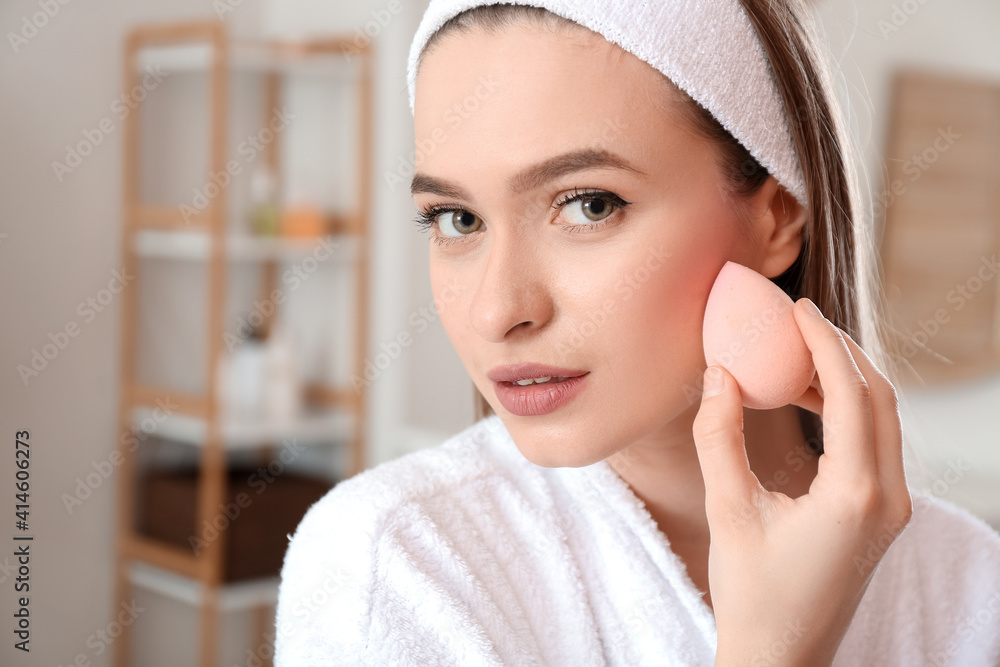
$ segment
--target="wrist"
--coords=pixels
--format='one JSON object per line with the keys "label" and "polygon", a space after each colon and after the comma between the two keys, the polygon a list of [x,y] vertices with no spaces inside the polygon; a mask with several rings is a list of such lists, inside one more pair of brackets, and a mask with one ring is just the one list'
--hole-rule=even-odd
{"label": "wrist", "polygon": [[832,667],[833,657],[827,650],[798,648],[797,650],[789,650],[787,646],[780,650],[775,650],[775,646],[761,647],[758,642],[751,642],[739,645],[720,645],[717,650],[715,659],[714,667]]}

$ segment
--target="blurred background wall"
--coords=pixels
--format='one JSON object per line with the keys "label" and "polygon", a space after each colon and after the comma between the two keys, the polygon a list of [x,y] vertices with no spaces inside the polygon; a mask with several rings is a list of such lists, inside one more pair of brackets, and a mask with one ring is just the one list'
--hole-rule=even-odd
{"label": "blurred background wall", "polygon": [[[899,216],[923,205],[919,195],[940,174],[944,188],[965,197],[957,167],[972,151],[982,150],[984,162],[977,169],[988,172],[991,185],[981,189],[989,212],[982,237],[970,238],[959,207],[951,199],[943,203],[949,218],[940,219],[940,233],[955,244],[936,247],[937,254],[914,263],[912,270],[930,274],[956,250],[995,261],[1000,254],[1000,201],[995,188],[1000,181],[1000,134],[992,121],[988,131],[975,131],[966,117],[931,111],[946,104],[953,91],[945,88],[909,108],[893,104],[895,73],[914,70],[988,89],[989,101],[975,101],[975,112],[992,119],[1000,118],[1000,44],[995,37],[1000,26],[1000,4],[981,0],[939,3],[932,0],[855,2],[828,0],[817,3],[834,61],[840,65],[842,93],[864,155],[864,164],[876,214],[901,228]],[[995,528],[1000,527],[1000,377],[996,364],[1000,326],[1000,293],[995,268],[987,272],[979,303],[988,307],[988,321],[980,328],[992,337],[991,360],[970,357],[961,373],[947,378],[949,366],[926,357],[906,348],[902,356],[918,365],[919,376],[910,374],[903,395],[902,416],[912,448],[930,468],[926,472],[913,465],[910,480],[986,519]],[[970,281],[982,263],[975,258],[958,267],[953,280],[928,291],[918,319],[906,318],[894,326],[913,335],[921,332],[916,320],[930,317],[942,306],[946,317],[954,319],[962,305],[945,297],[956,284]],[[903,119],[927,115],[929,128],[908,145],[890,135]],[[935,153],[933,141],[953,122],[955,134],[966,133],[952,146],[942,141],[945,151]],[[949,322],[931,336],[929,348],[940,348],[945,333],[955,333],[959,325]],[[887,288],[891,300],[900,293],[899,284]],[[903,186],[899,196],[887,195],[894,184]],[[926,150],[931,160],[919,163]]]}
{"label": "blurred background wall", "polygon": [[[16,430],[30,429],[32,442],[32,640],[30,657],[14,650],[9,633],[0,648],[3,665],[69,665],[82,655],[89,665],[111,665],[107,645],[92,638],[118,613],[112,596],[116,491],[113,476],[70,513],[61,499],[109,455],[117,439],[116,416],[120,302],[115,300],[84,322],[77,306],[107,287],[120,265],[122,132],[116,126],[81,164],[59,180],[51,162],[64,160],[67,147],[95,128],[121,94],[123,37],[135,23],[219,18],[218,4],[205,0],[99,0],[66,2],[30,38],[11,40],[41,8],[37,1],[7,0],[0,7],[5,44],[0,49],[0,257],[4,322],[0,330],[0,411],[8,442]],[[299,36],[336,31],[354,35],[391,6],[399,8],[374,36],[375,84],[370,351],[406,331],[414,341],[370,386],[370,465],[440,441],[473,421],[472,385],[436,319],[428,316],[432,300],[427,277],[427,239],[412,230],[413,205],[405,188],[390,189],[385,176],[413,151],[412,119],[406,102],[405,65],[409,44],[427,2],[364,0],[269,2],[229,2],[221,19],[237,31],[265,29],[274,35]],[[850,100],[871,186],[876,194],[883,183],[892,71],[907,64],[1000,82],[1000,6],[992,0],[829,1],[818,3],[833,55],[843,68],[844,97]],[[930,484],[958,458],[962,463],[940,494],[995,523],[1000,523],[1000,416],[1000,375],[984,374],[961,383],[906,391],[913,410],[903,416],[919,433],[914,442],[931,465]],[[133,640],[145,666],[195,664],[198,617],[181,603],[159,601],[139,592],[136,603],[144,609]],[[81,324],[80,330],[38,376],[25,383],[16,368],[72,320]],[[236,614],[224,621],[222,664],[247,664],[247,619]],[[0,554],[0,610],[9,620],[15,608],[13,548],[2,548]],[[10,445],[0,460],[4,486],[14,477]],[[427,330],[414,328],[413,317],[427,321]]]}

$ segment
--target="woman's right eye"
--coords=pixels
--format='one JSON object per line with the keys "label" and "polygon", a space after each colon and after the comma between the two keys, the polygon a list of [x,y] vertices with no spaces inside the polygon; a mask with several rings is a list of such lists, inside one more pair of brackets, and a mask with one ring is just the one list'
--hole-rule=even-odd
{"label": "woman's right eye", "polygon": [[441,207],[432,207],[426,210],[420,210],[415,221],[422,230],[433,230],[432,239],[435,243],[444,244],[462,241],[462,237],[467,236],[476,231],[482,226],[482,218],[464,209]]}
{"label": "woman's right eye", "polygon": [[[438,227],[445,236],[466,236],[471,233],[476,231],[481,227],[482,219],[471,212],[459,209],[443,211],[439,215]],[[453,234],[447,230],[450,225],[457,232]]]}

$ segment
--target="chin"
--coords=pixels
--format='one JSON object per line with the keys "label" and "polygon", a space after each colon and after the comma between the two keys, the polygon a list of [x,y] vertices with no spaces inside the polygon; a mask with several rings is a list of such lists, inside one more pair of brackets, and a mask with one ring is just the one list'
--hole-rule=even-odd
{"label": "chin", "polygon": [[512,435],[513,439],[518,449],[525,458],[532,463],[541,467],[553,468],[564,467],[584,467],[599,461],[607,457],[598,453],[590,453],[569,448],[553,447],[551,439],[540,443],[526,442]]}

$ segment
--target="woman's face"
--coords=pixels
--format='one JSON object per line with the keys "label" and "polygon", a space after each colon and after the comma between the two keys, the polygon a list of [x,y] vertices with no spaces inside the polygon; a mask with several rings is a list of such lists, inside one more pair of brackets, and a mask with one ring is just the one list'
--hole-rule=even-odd
{"label": "woman's face", "polygon": [[[418,209],[459,209],[434,215],[429,271],[442,324],[471,377],[506,426],[525,457],[542,466],[586,466],[694,415],[700,402],[701,374],[705,367],[701,324],[712,283],[727,259],[756,267],[762,251],[748,240],[720,187],[722,182],[711,144],[691,131],[680,114],[652,101],[665,93],[655,69],[588,30],[547,32],[524,24],[490,36],[478,31],[448,34],[422,61],[415,98],[415,135],[419,150],[413,196]],[[518,416],[504,407],[487,373],[500,365],[534,362],[587,372],[582,391],[546,415]],[[572,153],[578,157],[549,162]],[[583,198],[561,203],[583,192]]]}

